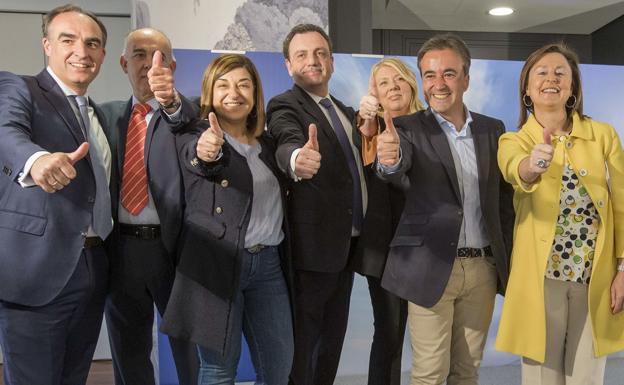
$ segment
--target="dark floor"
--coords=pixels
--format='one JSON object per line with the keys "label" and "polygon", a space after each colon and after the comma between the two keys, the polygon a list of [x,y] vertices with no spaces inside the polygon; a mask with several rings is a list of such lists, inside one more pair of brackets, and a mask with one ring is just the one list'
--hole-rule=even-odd
{"label": "dark floor", "polygon": [[[112,362],[109,360],[102,360],[100,361],[94,361],[92,364],[87,382],[87,385],[114,385],[113,376]],[[0,385],[4,385],[3,376],[1,369],[3,365],[0,365]]]}

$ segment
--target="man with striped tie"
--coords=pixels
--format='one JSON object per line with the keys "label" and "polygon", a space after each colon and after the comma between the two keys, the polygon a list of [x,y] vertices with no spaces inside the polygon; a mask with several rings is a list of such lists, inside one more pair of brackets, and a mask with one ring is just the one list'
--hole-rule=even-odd
{"label": "man with striped tie", "polygon": [[[183,212],[183,191],[174,138],[166,121],[161,114],[163,110],[172,121],[187,110],[181,111],[181,99],[173,87],[173,74],[176,64],[169,39],[161,32],[148,27],[129,32],[126,40],[125,49],[120,59],[122,70],[127,74],[133,93],[131,100],[106,103],[102,107],[112,132],[111,147],[113,154],[117,187],[113,199],[113,216],[117,219],[111,242],[111,285],[105,311],[113,357],[116,385],[155,385],[154,369],[150,359],[155,304],[160,314],[164,313],[174,279],[176,250]],[[170,339],[180,384],[185,385],[195,384],[197,380],[197,354],[194,346],[186,342]]]}

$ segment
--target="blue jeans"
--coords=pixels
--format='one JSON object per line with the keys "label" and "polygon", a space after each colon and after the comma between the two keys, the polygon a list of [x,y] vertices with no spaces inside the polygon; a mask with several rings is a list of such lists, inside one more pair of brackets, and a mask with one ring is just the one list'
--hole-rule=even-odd
{"label": "blue jeans", "polygon": [[243,332],[249,347],[257,377],[256,385],[286,385],[291,370],[294,346],[293,341],[292,318],[288,290],[280,264],[280,259],[277,247],[267,247],[252,255],[246,250],[241,251],[241,274],[239,287],[233,303],[230,318],[231,328],[226,341],[224,356],[199,346],[200,365],[198,385],[233,385],[240,356],[241,344],[241,336]]}

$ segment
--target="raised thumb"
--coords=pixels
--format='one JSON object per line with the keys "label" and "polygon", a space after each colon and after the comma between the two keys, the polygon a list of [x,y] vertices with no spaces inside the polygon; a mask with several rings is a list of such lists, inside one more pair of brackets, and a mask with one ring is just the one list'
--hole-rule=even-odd
{"label": "raised thumb", "polygon": [[309,138],[307,144],[306,142],[306,147],[314,150],[318,152],[319,150],[319,146],[317,138],[317,128],[315,124],[310,124],[309,127],[308,134]]}
{"label": "raised thumb", "polygon": [[83,142],[74,152],[70,153],[67,154],[69,158],[72,165],[74,164],[86,156],[89,150],[89,143],[87,142]]}
{"label": "raised thumb", "polygon": [[386,132],[386,131],[390,134],[394,136],[398,136],[396,129],[394,125],[393,120],[390,114],[386,109],[384,112],[384,119],[385,125],[386,127],[384,132]]}
{"label": "raised thumb", "polygon": [[552,142],[550,133],[545,127],[543,130],[543,136],[544,144],[551,145],[552,145]]}
{"label": "raised thumb", "polygon": [[221,129],[217,118],[215,113],[214,112],[210,112],[208,118],[210,125],[210,129],[217,135],[221,137],[223,136],[223,133]]}
{"label": "raised thumb", "polygon": [[158,50],[154,52],[152,59],[152,68],[158,68],[163,66],[162,64],[163,60],[162,57],[162,53]]}

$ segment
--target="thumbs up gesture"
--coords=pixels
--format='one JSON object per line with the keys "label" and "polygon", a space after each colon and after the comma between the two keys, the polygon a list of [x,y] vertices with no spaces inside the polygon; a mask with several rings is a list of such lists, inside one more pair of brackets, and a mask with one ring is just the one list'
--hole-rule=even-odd
{"label": "thumbs up gesture", "polygon": [[203,132],[198,141],[196,149],[198,158],[206,162],[214,162],[218,156],[224,143],[223,132],[219,124],[216,116],[214,112],[210,112],[208,118],[210,126],[207,130]]}
{"label": "thumbs up gesture", "polygon": [[53,193],[62,189],[70,183],[77,175],[74,164],[86,156],[89,149],[89,144],[85,141],[74,152],[68,153],[64,153],[60,152],[43,155],[35,160],[30,170],[30,175],[36,185],[40,186],[46,193]]}
{"label": "thumbs up gesture", "polygon": [[369,85],[368,94],[363,96],[360,101],[358,114],[363,121],[359,128],[362,134],[367,137],[373,137],[377,132],[377,124],[376,117],[380,105],[377,96],[377,90],[374,82],[374,78],[371,73],[369,80]]}
{"label": "thumbs up gesture", "polygon": [[400,139],[390,115],[388,111],[384,111],[384,118],[386,129],[378,136],[377,143],[377,159],[382,165],[389,166],[394,166],[399,162],[400,146]]}
{"label": "thumbs up gesture", "polygon": [[295,169],[294,171],[295,175],[303,179],[311,179],[318,171],[320,167],[321,157],[319,150],[319,146],[317,138],[317,128],[315,124],[310,124],[308,131],[308,140],[304,146],[302,147],[297,155],[295,162]]}
{"label": "thumbs up gesture", "polygon": [[535,144],[530,154],[528,166],[530,171],[538,175],[545,173],[550,165],[553,157],[554,151],[552,144],[551,136],[549,131],[544,127],[543,134],[543,143],[539,143]]}
{"label": "thumbs up gesture", "polygon": [[[155,51],[152,58],[152,64],[150,69],[147,74],[149,84],[155,98],[163,107],[170,106],[175,106],[176,110],[179,105],[179,97],[176,92],[174,86],[173,69],[176,67],[171,63],[167,65],[163,61],[163,54],[159,51]],[[176,112],[174,110],[170,112]]]}

